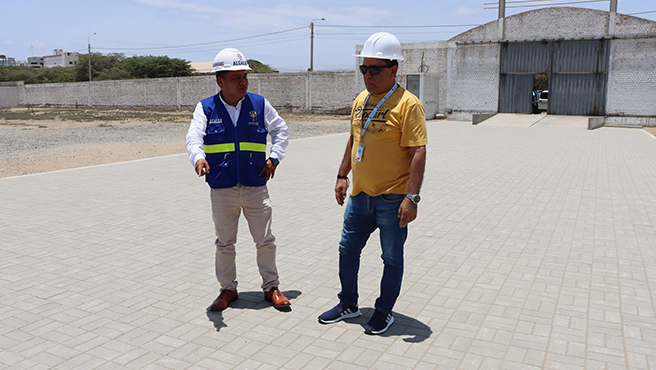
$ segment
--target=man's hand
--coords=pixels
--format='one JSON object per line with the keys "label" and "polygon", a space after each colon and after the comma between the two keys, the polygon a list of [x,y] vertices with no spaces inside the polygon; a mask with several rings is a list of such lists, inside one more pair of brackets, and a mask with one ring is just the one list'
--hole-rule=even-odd
{"label": "man's hand", "polygon": [[416,219],[417,215],[417,204],[413,203],[409,198],[405,198],[402,202],[399,208],[398,215],[400,219],[400,227],[405,227],[411,222]]}
{"label": "man's hand", "polygon": [[267,181],[271,178],[272,180],[274,177],[275,172],[277,166],[276,166],[272,163],[270,159],[267,159],[261,170],[259,174],[259,176],[263,176],[261,175],[264,174],[264,180]]}
{"label": "man's hand", "polygon": [[210,168],[208,162],[204,159],[198,159],[200,160],[196,161],[195,167],[195,171],[198,175],[200,177],[208,173],[209,173]]}
{"label": "man's hand", "polygon": [[346,198],[347,194],[348,184],[348,180],[345,178],[338,178],[335,187],[335,196],[337,203],[341,206],[343,206],[345,198]]}

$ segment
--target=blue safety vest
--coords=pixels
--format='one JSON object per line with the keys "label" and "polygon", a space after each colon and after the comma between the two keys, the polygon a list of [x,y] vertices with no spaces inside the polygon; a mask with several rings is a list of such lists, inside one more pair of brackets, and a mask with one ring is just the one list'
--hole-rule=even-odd
{"label": "blue safety vest", "polygon": [[245,186],[261,186],[265,184],[264,176],[259,175],[266,161],[267,131],[264,120],[264,97],[255,94],[247,93],[242,103],[236,127],[233,123],[218,94],[201,101],[207,120],[207,127],[204,139],[204,151],[211,171],[206,175],[206,180],[211,188],[228,188],[241,184]]}

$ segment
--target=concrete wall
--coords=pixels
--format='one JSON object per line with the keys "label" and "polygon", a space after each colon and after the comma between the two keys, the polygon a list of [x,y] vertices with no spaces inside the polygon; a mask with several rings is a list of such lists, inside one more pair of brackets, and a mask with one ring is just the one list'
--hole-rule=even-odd
{"label": "concrete wall", "polygon": [[656,87],[656,38],[650,39],[616,40],[611,40],[610,73],[609,71],[606,114],[610,116],[656,116],[656,95],[653,91]]}
{"label": "concrete wall", "polygon": [[14,86],[0,86],[0,108],[4,108],[17,107],[19,106],[19,102],[18,87]]}
{"label": "concrete wall", "polygon": [[[403,48],[404,61],[400,63],[399,74],[399,82],[402,86],[407,87],[406,78],[407,74],[416,74],[423,73],[434,75],[429,79],[424,80],[428,84],[423,84],[421,87],[426,98],[421,102],[425,105],[430,105],[432,101],[437,101],[437,109],[435,113],[444,113],[447,109],[448,53],[449,47],[455,48],[455,43],[451,43],[444,41],[437,41],[433,42],[426,42],[404,43]],[[427,118],[434,118],[432,111],[427,111]]]}
{"label": "concrete wall", "polygon": [[[96,107],[146,108],[167,109],[191,109],[201,100],[218,92],[216,78],[212,75],[190,77],[110,81],[92,81],[90,92],[88,82],[29,85],[22,87],[24,93],[19,102],[21,105],[44,106],[86,106],[90,104]],[[285,112],[346,113],[350,113],[352,101],[358,92],[355,71],[340,72],[289,73],[281,74],[249,74],[249,91],[263,95],[279,110]]]}
{"label": "concrete wall", "polygon": [[448,83],[447,108],[447,113],[459,115],[461,113],[465,113],[464,119],[471,119],[471,113],[498,112],[499,76],[499,63],[500,49],[498,44],[469,45],[459,45],[454,49],[449,49]]}

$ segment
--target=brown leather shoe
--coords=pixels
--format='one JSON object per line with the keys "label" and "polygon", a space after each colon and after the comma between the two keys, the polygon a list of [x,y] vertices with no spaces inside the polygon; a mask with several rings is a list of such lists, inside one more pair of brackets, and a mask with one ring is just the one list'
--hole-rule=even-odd
{"label": "brown leather shoe", "polygon": [[269,289],[271,290],[264,292],[265,301],[266,300],[272,303],[274,307],[278,309],[290,307],[290,302],[282,293],[277,287]]}
{"label": "brown leather shoe", "polygon": [[214,312],[221,311],[228,307],[229,303],[238,300],[238,294],[236,290],[228,290],[226,289],[221,291],[220,295],[217,297],[209,308],[209,311]]}

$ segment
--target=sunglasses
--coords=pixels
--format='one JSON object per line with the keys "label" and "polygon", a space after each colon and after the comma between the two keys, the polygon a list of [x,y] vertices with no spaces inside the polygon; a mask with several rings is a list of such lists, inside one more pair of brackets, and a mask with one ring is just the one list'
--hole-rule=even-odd
{"label": "sunglasses", "polygon": [[360,65],[359,68],[362,74],[366,75],[367,72],[371,73],[371,75],[378,75],[381,71],[384,68],[388,68],[392,67],[392,65],[378,66],[372,66]]}

